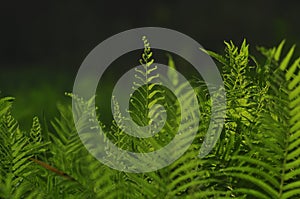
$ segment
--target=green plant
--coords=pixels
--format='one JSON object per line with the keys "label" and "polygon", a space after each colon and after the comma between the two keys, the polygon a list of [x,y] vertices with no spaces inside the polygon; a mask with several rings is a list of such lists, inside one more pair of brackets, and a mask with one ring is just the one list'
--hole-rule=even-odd
{"label": "green plant", "polygon": [[[37,118],[33,119],[32,129],[28,132],[20,130],[17,123],[10,114],[13,98],[1,98],[0,103],[0,198],[275,198],[300,198],[300,190],[300,92],[299,57],[291,64],[294,48],[293,46],[282,59],[284,40],[279,46],[270,49],[262,48],[257,49],[265,56],[265,62],[259,62],[249,54],[249,48],[245,40],[239,48],[232,43],[226,43],[225,55],[220,55],[210,51],[205,52],[220,62],[227,95],[226,121],[220,139],[211,153],[202,159],[197,157],[206,132],[211,110],[211,99],[202,80],[197,78],[190,80],[196,89],[201,111],[201,120],[196,138],[186,153],[169,166],[154,172],[137,174],[120,172],[103,165],[90,154],[81,143],[74,125],[71,106],[66,104],[58,104],[59,115],[51,123],[51,127],[42,126]],[[179,112],[176,100],[169,90],[156,85],[146,84],[150,78],[156,78],[152,73],[157,68],[153,66],[152,53],[148,43],[145,39],[145,48],[142,59],[143,70],[137,71],[137,80],[134,85],[139,89],[132,97],[130,113],[134,121],[142,125],[148,124],[152,118],[148,108],[158,103],[168,107],[168,114],[173,116],[174,120],[168,120],[160,133],[153,138],[144,140],[130,139],[114,120],[111,126],[100,124],[118,147],[128,150],[146,152],[160,148],[170,141],[174,135],[172,128],[176,128]],[[92,111],[90,101],[82,100],[79,96],[68,94],[79,102],[76,110]],[[118,99],[114,98],[115,112],[120,123],[127,119],[118,113]],[[86,118],[79,118],[83,129],[91,122]],[[169,70],[168,77],[176,84],[176,75]],[[170,57],[169,65],[175,69],[175,63]]]}

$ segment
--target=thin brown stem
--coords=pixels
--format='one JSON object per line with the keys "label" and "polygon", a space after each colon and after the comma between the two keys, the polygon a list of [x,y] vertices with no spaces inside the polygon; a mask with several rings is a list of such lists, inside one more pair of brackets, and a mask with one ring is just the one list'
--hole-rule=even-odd
{"label": "thin brown stem", "polygon": [[63,177],[67,179],[73,181],[77,181],[74,178],[63,172],[59,170],[44,162],[34,158],[30,158],[28,159],[38,164],[48,170],[57,174],[58,175]]}

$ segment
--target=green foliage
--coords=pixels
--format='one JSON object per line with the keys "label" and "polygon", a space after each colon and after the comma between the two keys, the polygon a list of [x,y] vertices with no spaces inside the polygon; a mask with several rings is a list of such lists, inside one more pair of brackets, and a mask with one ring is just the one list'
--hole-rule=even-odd
{"label": "green foliage", "polygon": [[1,152],[0,159],[1,164],[0,171],[0,180],[1,184],[0,189],[0,194],[1,198],[22,198],[20,197],[37,198],[37,193],[32,188],[29,182],[34,176],[37,172],[37,168],[27,159],[29,159],[38,155],[45,151],[45,147],[46,143],[41,140],[41,136],[40,127],[37,118],[34,118],[34,124],[30,133],[30,134],[24,132],[19,129],[17,121],[11,116],[10,111],[11,103],[13,99],[11,98],[2,98],[0,101],[1,106],[0,131],[0,149],[1,147],[0,154]]}
{"label": "green foliage", "polygon": [[298,198],[300,195],[300,166],[300,144],[299,140],[300,136],[299,115],[299,88],[300,76],[296,71],[299,66],[299,58],[289,67],[289,63],[293,55],[294,47],[292,47],[284,58],[280,59],[283,41],[278,48],[274,48],[268,51],[273,57],[267,57],[271,60],[270,67],[275,69],[267,85],[270,89],[262,96],[264,98],[262,102],[263,109],[256,114],[256,119],[250,120],[252,128],[251,133],[245,139],[246,144],[249,148],[247,152],[234,155],[231,159],[237,164],[228,167],[222,170],[227,175],[233,177],[238,183],[233,190],[234,193],[245,193],[256,198]]}
{"label": "green foliage", "polygon": [[[300,197],[300,83],[300,58],[293,61],[294,46],[285,54],[283,53],[284,41],[278,46],[270,49],[258,48],[265,57],[265,63],[259,63],[249,52],[249,45],[244,41],[239,48],[231,42],[225,44],[225,55],[220,55],[210,51],[205,51],[220,63],[227,96],[226,120],[220,139],[213,150],[204,159],[197,158],[210,119],[211,99],[201,79],[194,79],[201,112],[201,120],[196,138],[186,153],[170,165],[157,171],[139,174],[119,172],[102,164],[91,155],[82,144],[74,125],[71,105],[58,104],[59,115],[51,122],[51,127],[41,125],[37,117],[34,118],[31,130],[27,132],[20,129],[17,122],[10,113],[13,99],[8,97],[0,99],[0,198],[265,198],[284,199]],[[159,149],[169,142],[173,137],[178,124],[178,118],[181,114],[178,102],[170,90],[160,85],[149,83],[151,79],[157,78],[151,49],[148,41],[144,38],[145,48],[140,62],[144,68],[136,71],[136,81],[132,83],[135,91],[131,97],[129,114],[137,124],[144,126],[160,115],[152,115],[151,110],[157,103],[167,108],[165,112],[169,118],[161,131],[152,138],[143,139],[131,138],[119,125],[127,119],[120,114],[117,98],[113,97],[115,119],[110,126],[104,126],[101,121],[97,121],[112,141],[120,148],[140,152],[147,152]],[[75,108],[75,112],[82,110],[94,114],[90,101],[85,101],[78,96],[67,94],[79,102]],[[178,76],[170,70],[166,76],[179,90],[184,89],[186,85],[178,85]],[[80,126],[84,129],[96,122],[79,116]],[[173,59],[169,56],[169,67],[176,68]]]}

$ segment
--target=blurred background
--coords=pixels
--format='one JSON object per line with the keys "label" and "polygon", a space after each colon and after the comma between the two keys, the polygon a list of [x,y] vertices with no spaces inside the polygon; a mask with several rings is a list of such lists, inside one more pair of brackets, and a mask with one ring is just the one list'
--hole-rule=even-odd
{"label": "blurred background", "polygon": [[261,1],[257,0],[245,1],[232,0],[224,1],[219,0],[203,1],[139,1],[135,2],[129,1],[98,1],[94,0],[86,1],[73,0],[57,1],[29,1],[2,1],[0,8],[0,21],[1,27],[0,36],[0,96],[15,96],[16,100],[13,114],[20,120],[20,124],[29,129],[32,116],[37,115],[41,117],[51,118],[55,115],[57,102],[66,100],[65,91],[71,92],[74,79],[82,61],[93,48],[107,38],[122,31],[138,27],[155,26],[169,28],[179,31],[193,38],[201,44],[204,48],[221,53],[224,48],[223,41],[233,40],[238,45],[245,37],[251,46],[251,51],[255,51],[256,46],[274,47],[283,39],[287,39],[288,45],[300,44],[300,26],[299,19],[300,1]]}

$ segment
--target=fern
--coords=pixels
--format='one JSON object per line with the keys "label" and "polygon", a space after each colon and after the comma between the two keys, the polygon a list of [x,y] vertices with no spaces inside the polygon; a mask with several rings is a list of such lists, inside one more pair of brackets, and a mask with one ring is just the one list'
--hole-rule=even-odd
{"label": "fern", "polygon": [[30,184],[31,178],[38,170],[33,166],[33,162],[29,160],[29,159],[39,155],[40,154],[45,151],[45,147],[48,143],[44,143],[40,140],[35,139],[41,137],[39,129],[39,125],[37,120],[35,120],[31,131],[35,131],[33,140],[31,136],[25,132],[20,130],[17,121],[11,116],[10,111],[11,103],[13,98],[2,98],[0,103],[2,107],[1,113],[2,113],[0,120],[0,154],[1,152],[0,159],[1,164],[0,171],[0,179],[1,183],[0,196],[3,198],[18,198],[28,196],[26,197],[33,198],[38,197],[38,192],[36,192]]}
{"label": "fern", "polygon": [[[283,57],[284,41],[279,46],[269,49],[261,47],[257,49],[266,57],[265,62],[258,61],[250,54],[249,47],[245,40],[239,48],[232,42],[225,42],[225,55],[220,55],[211,51],[205,51],[220,63],[227,96],[226,119],[220,138],[211,152],[203,158],[198,158],[200,147],[211,142],[203,143],[210,119],[212,99],[213,95],[218,95],[218,88],[213,85],[206,85],[201,79],[194,79],[193,84],[196,88],[201,118],[196,136],[192,144],[182,156],[170,165],[156,171],[144,173],[127,173],[112,169],[101,163],[89,153],[82,143],[94,139],[93,133],[98,132],[99,125],[105,131],[106,139],[100,147],[106,148],[106,141],[110,140],[121,149],[145,154],[163,147],[172,140],[179,127],[180,117],[186,117],[185,113],[180,111],[180,104],[175,94],[184,93],[182,99],[188,103],[195,91],[181,92],[189,87],[189,82],[182,83],[177,73],[174,60],[168,55],[170,68],[165,75],[157,75],[158,68],[155,64],[149,41],[144,37],[144,50],[140,61],[141,67],[136,69],[135,78],[129,109],[130,118],[122,116],[117,98],[113,96],[114,119],[111,126],[104,126],[91,103],[92,99],[86,101],[75,95],[69,94],[76,102],[74,107],[64,104],[58,104],[59,115],[52,120],[49,127],[41,123],[37,117],[33,118],[32,128],[28,131],[21,130],[17,122],[10,113],[13,99],[9,97],[0,99],[0,198],[265,198],[284,199],[300,197],[300,122],[299,107],[300,58],[293,61],[294,45]],[[162,129],[151,125],[148,131],[160,131],[151,138],[138,138],[127,135],[126,122],[131,119],[141,127],[166,119]],[[171,90],[153,81],[168,79],[175,89]],[[189,129],[191,123],[187,119],[183,124],[183,130]],[[208,87],[213,87],[215,92],[208,94]],[[75,125],[79,128],[83,137],[79,137]],[[125,162],[119,161],[120,165],[126,167]],[[158,105],[164,106],[163,110]],[[89,115],[84,116],[83,112]],[[161,117],[165,114],[166,118]]]}
{"label": "fern", "polygon": [[272,63],[279,69],[274,71],[270,78],[271,82],[269,83],[270,89],[265,95],[266,103],[263,110],[258,115],[251,133],[257,135],[245,140],[250,151],[245,154],[237,154],[231,158],[237,165],[226,168],[222,170],[227,175],[233,177],[238,182],[233,189],[233,193],[243,193],[256,198],[298,198],[300,195],[299,154],[300,156],[299,145],[299,124],[298,119],[299,99],[298,86],[299,80],[296,70],[299,66],[299,58],[290,66],[289,65],[294,49],[294,46],[282,60],[279,59],[283,43],[281,43],[277,49],[271,49],[273,56]]}

